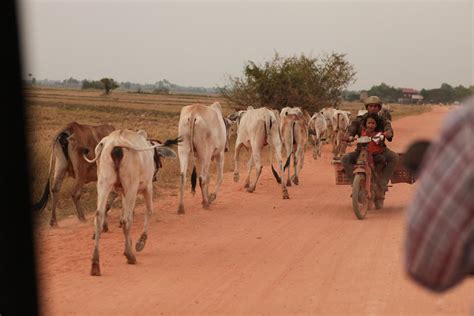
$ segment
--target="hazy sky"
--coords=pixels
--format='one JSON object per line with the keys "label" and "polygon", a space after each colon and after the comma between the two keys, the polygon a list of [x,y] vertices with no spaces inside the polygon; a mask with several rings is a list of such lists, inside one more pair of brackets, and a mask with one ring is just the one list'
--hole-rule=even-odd
{"label": "hazy sky", "polygon": [[323,53],[344,53],[357,71],[357,81],[349,88],[354,90],[365,89],[382,82],[398,87],[425,88],[437,88],[444,82],[454,85],[473,85],[474,44],[473,33],[473,0],[417,1],[261,1],[136,1],[130,0],[70,1],[22,0],[20,8],[20,23],[24,53],[24,71],[39,79],[63,80],[72,76],[78,80],[111,77],[118,81],[129,81],[141,83],[152,83],[165,79],[180,85],[211,87],[224,85],[227,75],[241,76],[244,63],[249,60],[259,63],[271,59],[276,51],[285,56],[300,54],[316,57]]}

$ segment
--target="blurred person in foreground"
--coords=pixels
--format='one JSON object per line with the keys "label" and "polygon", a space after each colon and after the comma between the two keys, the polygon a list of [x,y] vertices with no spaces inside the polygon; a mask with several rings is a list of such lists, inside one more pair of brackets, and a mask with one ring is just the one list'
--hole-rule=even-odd
{"label": "blurred person in foreground", "polygon": [[467,276],[474,274],[474,98],[470,97],[461,107],[450,112],[443,125],[440,134],[427,148],[421,162],[418,174],[419,182],[414,196],[408,207],[407,214],[407,224],[405,240],[405,268],[409,276],[419,284],[431,290],[439,292],[446,290],[457,284]]}

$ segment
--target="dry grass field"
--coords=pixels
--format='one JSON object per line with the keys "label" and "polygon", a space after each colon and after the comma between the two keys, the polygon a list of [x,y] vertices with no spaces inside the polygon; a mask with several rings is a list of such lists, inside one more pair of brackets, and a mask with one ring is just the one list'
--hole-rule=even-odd
{"label": "dry grass field", "polygon": [[[47,180],[48,165],[52,147],[52,139],[60,128],[72,121],[90,125],[109,123],[113,125],[118,129],[145,129],[151,138],[163,140],[178,136],[178,127],[179,113],[182,107],[194,103],[210,104],[215,101],[219,101],[223,105],[224,115],[233,112],[227,102],[218,96],[194,95],[165,95],[141,94],[115,91],[110,95],[104,95],[102,91],[94,90],[83,90],[43,88],[30,88],[25,90],[28,146],[31,172],[32,196],[35,203],[40,197]],[[177,195],[179,164],[177,160],[164,160],[158,183],[155,187],[155,197],[164,194]],[[75,211],[70,195],[72,187],[72,180],[66,178],[63,184],[58,205],[58,217],[75,216]],[[431,106],[416,106],[391,104],[393,120],[404,116],[413,115],[428,111]],[[95,211],[96,195],[95,183],[85,185],[81,201],[87,213]],[[225,172],[233,170],[233,137],[231,141],[231,151],[226,153]],[[354,114],[364,106],[360,103],[348,103],[342,105],[342,109],[350,110]],[[44,224],[50,215],[50,202],[39,218],[39,223]],[[267,150],[264,154],[263,160],[267,165],[270,160]],[[247,160],[248,155],[243,151],[241,164]],[[212,172],[214,172],[214,164],[211,164]],[[210,184],[214,185],[213,177]],[[115,207],[120,206],[117,201]]]}

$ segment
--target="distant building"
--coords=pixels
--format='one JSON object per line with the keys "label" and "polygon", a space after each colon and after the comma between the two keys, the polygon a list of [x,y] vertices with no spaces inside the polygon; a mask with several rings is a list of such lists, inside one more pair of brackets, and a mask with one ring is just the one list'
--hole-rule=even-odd
{"label": "distant building", "polygon": [[421,103],[423,99],[423,96],[419,94],[419,91],[409,88],[403,88],[401,89],[402,93],[402,98],[399,98],[398,101],[400,103],[410,104],[414,104]]}

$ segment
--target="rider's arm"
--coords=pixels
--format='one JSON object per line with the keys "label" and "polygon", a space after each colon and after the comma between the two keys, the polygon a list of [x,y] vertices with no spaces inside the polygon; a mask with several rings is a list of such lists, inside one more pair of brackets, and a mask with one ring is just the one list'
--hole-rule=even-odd
{"label": "rider's arm", "polygon": [[390,120],[383,119],[384,121],[384,134],[386,138],[388,141],[392,141],[393,135],[393,129]]}
{"label": "rider's arm", "polygon": [[345,139],[347,139],[350,137],[354,137],[358,133],[360,124],[362,124],[360,118],[355,118],[357,119],[353,120],[349,126],[345,135]]}
{"label": "rider's arm", "polygon": [[409,275],[420,284],[434,291],[442,291],[448,289],[458,283],[466,276],[474,273],[474,195],[472,191],[474,180],[474,143],[472,139],[474,135],[474,110],[462,120],[451,120],[453,123],[444,128],[440,138],[429,148],[423,160],[420,179],[415,195],[407,210],[407,227],[405,245],[405,268]]}

